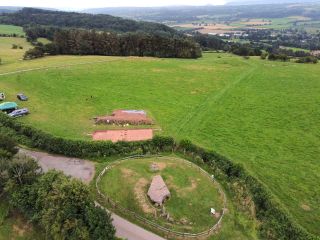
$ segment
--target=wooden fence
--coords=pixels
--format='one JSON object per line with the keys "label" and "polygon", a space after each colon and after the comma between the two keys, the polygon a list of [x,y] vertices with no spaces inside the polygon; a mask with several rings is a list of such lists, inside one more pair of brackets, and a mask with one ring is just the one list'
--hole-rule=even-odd
{"label": "wooden fence", "polygon": [[[166,235],[185,238],[200,238],[209,236],[218,229],[219,225],[220,226],[225,213],[226,205],[227,201],[226,196],[221,187],[219,183],[215,181],[213,177],[207,172],[200,167],[193,163],[189,161],[179,158],[174,159],[178,161],[181,161],[190,166],[198,169],[201,173],[207,177],[212,181],[213,181],[218,188],[219,192],[223,197],[223,207],[221,215],[219,218],[218,222],[209,229],[198,233],[189,233],[177,231],[164,227],[158,224],[143,217],[132,211],[122,207],[100,191],[99,187],[99,183],[104,174],[113,167],[118,165],[124,161],[132,160],[138,158],[147,158],[154,157],[159,158],[164,157],[160,155],[154,156],[136,155],[134,156],[127,157],[116,161],[107,166],[101,171],[96,180],[96,188],[98,193],[112,208],[117,210],[121,212],[126,215],[133,217],[143,223],[162,232]],[[103,206],[98,202],[95,204],[101,207]]]}

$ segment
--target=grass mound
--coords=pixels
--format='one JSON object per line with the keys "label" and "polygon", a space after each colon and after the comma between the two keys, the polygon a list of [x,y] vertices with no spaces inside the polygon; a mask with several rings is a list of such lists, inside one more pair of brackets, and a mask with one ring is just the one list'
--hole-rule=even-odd
{"label": "grass mound", "polygon": [[[125,160],[109,169],[101,180],[99,184],[101,191],[122,207],[134,212],[165,227],[179,231],[195,233],[210,229],[219,219],[221,215],[223,207],[223,196],[219,191],[217,184],[210,179],[210,177],[201,173],[197,167],[181,159],[173,157],[153,157],[151,158],[145,158]],[[172,196],[164,203],[164,208],[155,206],[148,197],[147,193],[151,183],[152,178],[157,175],[161,175]],[[210,208],[215,208],[217,212],[215,216],[211,215]],[[157,165],[158,171],[152,171],[152,165]]]}

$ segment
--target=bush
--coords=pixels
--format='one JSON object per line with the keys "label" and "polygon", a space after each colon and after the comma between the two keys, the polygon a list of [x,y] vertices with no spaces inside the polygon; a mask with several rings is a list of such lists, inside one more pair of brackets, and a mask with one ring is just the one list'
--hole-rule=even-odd
{"label": "bush", "polygon": [[316,57],[312,56],[308,56],[306,57],[302,57],[297,60],[296,59],[296,63],[311,63],[315,64],[318,63],[318,59]]}
{"label": "bush", "polygon": [[289,57],[288,56],[284,54],[280,54],[270,53],[268,57],[268,60],[273,61],[279,60],[284,61],[284,62],[289,60]]}
{"label": "bush", "polygon": [[24,56],[24,60],[29,60],[37,58],[44,57],[44,52],[42,48],[40,47],[36,47],[32,49],[31,49],[26,52],[25,52]]}
{"label": "bush", "polygon": [[263,52],[260,56],[261,59],[264,60],[267,58],[268,54],[269,53]]}

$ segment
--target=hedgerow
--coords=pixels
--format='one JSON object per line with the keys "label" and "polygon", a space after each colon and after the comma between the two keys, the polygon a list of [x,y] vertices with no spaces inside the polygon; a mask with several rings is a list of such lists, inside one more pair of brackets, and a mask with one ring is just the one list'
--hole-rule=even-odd
{"label": "hedgerow", "polygon": [[156,153],[166,151],[171,151],[174,147],[175,143],[172,137],[157,136],[150,140],[138,142],[120,142],[114,143],[106,141],[101,141],[97,142],[82,140],[73,140],[57,137],[14,120],[10,118],[7,115],[0,113],[0,122],[3,127],[9,129],[13,129],[18,134],[28,138],[30,141],[24,140],[22,143],[32,148],[38,148],[46,151],[52,153],[65,155],[66,156],[83,158],[88,157],[92,158],[97,157],[104,157],[116,155],[126,155],[139,154]]}
{"label": "hedgerow", "polygon": [[72,140],[56,137],[14,120],[4,114],[0,114],[0,124],[8,129],[13,129],[17,134],[26,137],[32,141],[26,141],[30,147],[38,148],[52,153],[61,154],[74,157],[97,157],[119,155],[128,155],[154,153],[174,151],[200,158],[209,166],[214,166],[224,173],[228,181],[236,181],[244,183],[249,192],[252,197],[255,207],[256,218],[261,222],[259,231],[262,239],[277,239],[300,240],[319,240],[320,238],[310,233],[294,221],[292,216],[288,212],[275,198],[271,192],[257,179],[249,174],[241,164],[236,163],[229,159],[215,152],[200,147],[185,139],[176,143],[172,137],[155,136],[152,140],[137,142],[120,142],[116,143],[106,142],[96,142],[80,140]]}

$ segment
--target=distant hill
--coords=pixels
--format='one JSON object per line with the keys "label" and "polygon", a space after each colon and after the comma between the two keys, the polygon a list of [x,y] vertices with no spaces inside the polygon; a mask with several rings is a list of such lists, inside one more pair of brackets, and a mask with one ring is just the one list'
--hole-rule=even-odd
{"label": "distant hill", "polygon": [[[278,4],[270,4],[270,2],[277,2],[274,0],[267,1],[265,0],[230,0],[229,5],[217,6],[208,5],[206,6],[183,6],[161,7],[152,7],[146,8],[136,7],[128,8],[130,7],[110,8],[86,9],[84,12],[95,14],[109,14],[126,18],[165,23],[180,23],[200,20],[207,17],[213,20],[226,21],[233,21],[242,18],[280,18],[292,16],[304,16],[317,19],[320,18],[320,0],[309,0],[314,3],[306,3],[301,0],[281,0],[277,1]],[[288,4],[294,2],[302,2],[295,4]],[[246,3],[253,3],[249,5],[242,5]],[[264,5],[259,4],[257,3],[264,3]],[[282,2],[288,2],[286,3],[280,3]]]}
{"label": "distant hill", "polygon": [[22,7],[16,7],[4,6],[0,6],[0,14],[3,13],[11,13],[16,12],[22,9]]}
{"label": "distant hill", "polygon": [[226,5],[244,5],[261,4],[284,4],[301,3],[320,3],[320,1],[318,0],[231,0],[227,1]]}
{"label": "distant hill", "polygon": [[45,10],[30,8],[23,8],[22,10],[11,13],[3,13],[0,17],[0,23],[5,24],[9,24],[21,26],[33,25],[50,26],[72,28],[79,28],[121,32],[136,32],[141,31],[150,33],[157,32],[161,32],[169,34],[178,34],[177,31],[165,25],[156,23],[144,22],[140,22],[104,14],[99,14],[95,15],[83,13],[56,11]]}

